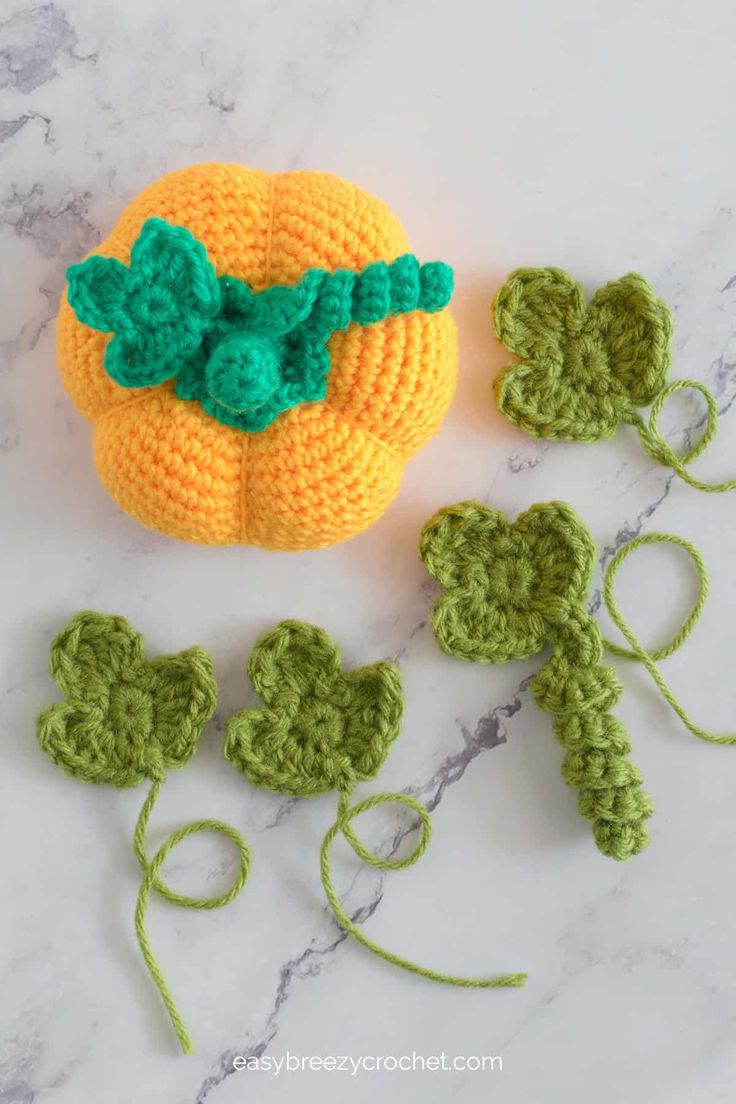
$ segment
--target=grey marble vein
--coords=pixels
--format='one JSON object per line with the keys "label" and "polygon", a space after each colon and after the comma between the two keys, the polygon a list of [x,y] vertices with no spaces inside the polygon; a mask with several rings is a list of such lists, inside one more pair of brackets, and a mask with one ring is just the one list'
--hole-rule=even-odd
{"label": "grey marble vein", "polygon": [[76,53],[78,37],[61,6],[51,3],[18,10],[0,24],[0,89],[11,88],[26,95],[60,75],[58,67],[62,59],[71,62],[95,62],[97,54],[82,56]]}

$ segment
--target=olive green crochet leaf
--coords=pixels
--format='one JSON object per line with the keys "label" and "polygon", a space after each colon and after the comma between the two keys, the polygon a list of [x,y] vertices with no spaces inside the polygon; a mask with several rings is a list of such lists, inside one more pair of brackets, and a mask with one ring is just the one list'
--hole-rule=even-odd
{"label": "olive green crochet leaf", "polygon": [[403,706],[401,678],[396,664],[384,660],[351,672],[343,672],[339,650],[322,629],[302,622],[285,621],[259,639],[249,659],[248,672],[255,689],[267,707],[237,712],[228,722],[224,754],[253,784],[296,797],[352,788],[355,782],[375,777],[400,729]]}
{"label": "olive green crochet leaf", "polygon": [[201,730],[214,711],[217,695],[210,657],[199,646],[149,662],[144,659],[143,639],[123,617],[85,611],[77,614],[54,640],[51,650],[51,672],[66,700],[45,710],[38,719],[38,738],[43,749],[57,765],[82,780],[124,787],[135,785],[145,778],[160,778],[165,767],[182,767],[194,753]]}
{"label": "olive green crochet leaf", "polygon": [[522,268],[514,272],[498,293],[494,305],[494,324],[497,337],[520,361],[504,369],[494,384],[499,409],[526,433],[540,438],[590,441],[612,436],[621,422],[636,420],[635,407],[651,404],[665,385],[671,357],[672,318],[670,310],[640,275],[630,274],[599,289],[587,307],[582,287],[568,275],[557,268]]}
{"label": "olive green crochet leaf", "polygon": [[529,657],[540,651],[549,639],[549,625],[559,617],[560,611],[584,600],[591,584],[596,552],[589,533],[568,505],[558,502],[536,505],[510,524],[502,513],[471,500],[440,510],[424,528],[419,553],[430,575],[446,589],[432,610],[433,631],[442,649],[450,655],[487,664]]}

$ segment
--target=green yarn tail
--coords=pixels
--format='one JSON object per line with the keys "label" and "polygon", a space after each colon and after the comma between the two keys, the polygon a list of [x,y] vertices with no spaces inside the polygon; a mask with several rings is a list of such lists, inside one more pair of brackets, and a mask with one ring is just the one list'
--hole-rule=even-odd
{"label": "green yarn tail", "polygon": [[[161,789],[163,778],[155,778],[139,815],[134,834],[134,850],[144,872],[135,910],[135,929],[141,952],[150,974],[162,998],[184,1054],[193,1054],[192,1042],[160,967],[152,951],[145,927],[145,917],[151,890],[155,891],[171,903],[184,907],[200,909],[216,909],[232,901],[241,891],[247,879],[250,862],[249,848],[239,833],[229,825],[217,820],[202,820],[193,822],[171,833],[149,863],[145,853],[145,838],[150,815]],[[232,841],[239,853],[239,869],[233,884],[223,895],[210,898],[195,898],[173,892],[159,876],[159,872],[169,854],[177,845],[190,836],[203,831],[218,832]]]}
{"label": "green yarn tail", "polygon": [[[524,973],[509,974],[487,978],[474,978],[445,974],[417,964],[385,949],[366,936],[345,911],[334,888],[330,866],[330,850],[336,835],[342,834],[360,859],[377,869],[386,870],[398,870],[414,864],[424,854],[431,837],[431,820],[427,809],[412,796],[401,793],[389,792],[371,796],[349,806],[349,793],[342,793],[339,798],[337,818],[323,840],[320,853],[321,880],[327,898],[339,925],[367,949],[381,958],[412,973],[440,983],[467,988],[523,987],[528,976]],[[384,803],[397,803],[414,812],[420,820],[421,838],[415,849],[404,859],[381,859],[367,850],[354,833],[350,822],[364,812]]]}
{"label": "green yarn tail", "polygon": [[[655,661],[666,658],[675,652],[689,637],[702,612],[708,593],[708,578],[707,569],[701,555],[692,543],[681,537],[663,532],[652,532],[635,538],[620,548],[609,563],[604,576],[603,597],[608,613],[630,646],[625,648],[604,638],[603,645],[610,652],[624,658],[637,660],[642,663],[659,689],[662,696],[689,731],[703,741],[726,746],[736,745],[736,734],[711,732],[696,724],[687,713],[657,668]],[[623,561],[643,545],[659,543],[678,546],[687,553],[696,570],[699,586],[698,596],[691,612],[673,639],[665,645],[651,652],[647,651],[630,628],[620,611],[614,595],[614,581],[619,568]]]}
{"label": "green yarn tail", "polygon": [[632,748],[625,727],[609,712],[620,696],[621,686],[612,668],[600,666],[603,644],[598,626],[581,607],[569,611],[558,627],[552,655],[531,683],[532,691],[540,708],[554,715],[554,731],[566,753],[561,767],[565,782],[579,790],[579,810],[584,817],[592,822],[596,845],[603,854],[620,861],[626,860],[643,851],[649,840],[647,821],[653,811],[651,799],[641,788],[642,778],[638,768],[627,759]]}
{"label": "green yarn tail", "polygon": [[[647,426],[641,415],[632,407],[627,418],[637,430],[645,450],[658,462],[671,468],[677,476],[694,489],[711,493],[721,493],[736,489],[736,478],[712,484],[690,475],[687,465],[700,456],[715,437],[718,429],[718,411],[716,399],[710,390],[697,380],[680,379],[669,384],[661,390],[652,405]],[[707,410],[705,430],[696,444],[685,453],[678,455],[664,439],[658,429],[658,418],[664,404],[670,396],[681,390],[694,390],[701,394],[706,402]]]}

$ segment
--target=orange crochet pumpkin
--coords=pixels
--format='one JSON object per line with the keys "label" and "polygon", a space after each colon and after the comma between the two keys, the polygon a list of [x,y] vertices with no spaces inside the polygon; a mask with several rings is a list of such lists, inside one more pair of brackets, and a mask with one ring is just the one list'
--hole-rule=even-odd
{"label": "orange crochet pumpkin", "polygon": [[[173,380],[143,388],[120,387],[104,369],[105,352],[111,335],[80,323],[64,294],[56,328],[62,382],[79,411],[94,424],[94,460],[102,482],[121,507],[139,521],[172,537],[216,545],[240,543],[287,550],[320,548],[358,534],[379,518],[398,490],[404,464],[436,431],[454,393],[457,365],[456,330],[449,311],[398,313],[372,325],[353,324],[329,338],[329,369],[325,399],[291,406],[259,432],[249,432],[211,417],[199,403],[176,397]],[[295,286],[310,269],[361,271],[376,261],[391,262],[408,251],[403,228],[384,204],[351,184],[321,172],[292,172],[273,175],[234,164],[201,164],[169,174],[142,192],[125,210],[110,235],[94,253],[129,264],[132,247],[148,218],[187,228],[203,246],[218,275],[245,281],[255,293],[278,284]]]}

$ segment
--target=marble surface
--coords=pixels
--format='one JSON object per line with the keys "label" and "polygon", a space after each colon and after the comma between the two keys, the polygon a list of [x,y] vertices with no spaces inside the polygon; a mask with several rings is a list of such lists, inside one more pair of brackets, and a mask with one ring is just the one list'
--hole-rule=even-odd
{"label": "marble surface", "polygon": [[[649,851],[625,866],[600,858],[559,774],[560,751],[526,687],[535,662],[483,670],[441,656],[426,626],[433,593],[415,553],[421,524],[441,505],[472,495],[514,514],[535,501],[564,497],[589,521],[603,560],[631,534],[665,528],[697,541],[712,572],[712,597],[693,641],[666,664],[666,673],[701,723],[734,730],[734,498],[699,495],[647,460],[631,431],[591,447],[533,444],[498,418],[488,388],[504,357],[489,333],[488,303],[507,271],[521,264],[555,264],[573,271],[590,289],[631,269],[642,271],[676,310],[675,372],[704,380],[718,396],[722,431],[698,469],[715,479],[736,469],[736,236],[733,72],[736,14],[732,0],[534,3],[224,0],[220,3],[80,0],[25,6],[4,0],[0,4],[0,235],[0,454],[3,564],[0,978],[0,1102],[229,1104],[247,1100],[468,1100],[684,1104],[733,1100],[736,987],[734,837],[736,751],[700,745],[667,710],[644,673],[618,665],[627,687],[620,707],[657,809]],[[133,194],[162,171],[207,158],[331,170],[383,196],[402,218],[419,256],[439,255],[456,267],[461,366],[458,395],[441,433],[409,467],[400,495],[378,526],[344,547],[293,557],[247,549],[209,550],[174,543],[137,527],[105,496],[93,473],[89,429],[61,391],[55,368],[53,322],[66,266],[95,244]],[[222,692],[218,712],[191,767],[171,778],[154,818],[153,841],[185,819],[214,813],[241,828],[254,848],[252,878],[238,902],[212,915],[152,904],[151,938],[198,1045],[194,1058],[181,1059],[134,945],[132,913],[139,878],[129,842],[143,792],[86,787],[62,775],[37,749],[34,716],[57,695],[46,670],[49,638],[81,606],[124,613],[144,632],[153,654],[200,642],[212,652]],[[341,850],[335,873],[373,938],[437,967],[474,973],[527,969],[531,979],[523,991],[449,991],[385,966],[339,933],[321,896],[316,852],[333,812],[332,798],[297,803],[251,790],[219,756],[223,720],[249,698],[243,665],[257,635],[285,615],[316,621],[336,635],[351,665],[394,655],[403,669],[407,699],[405,730],[377,785],[413,789],[434,809],[434,840],[421,864],[385,878],[361,869]],[[301,1055],[489,1055],[503,1058],[502,1073],[233,1072],[233,1057]],[[677,555],[654,549],[624,571],[620,601],[649,640],[675,627],[694,598],[691,572]],[[231,856],[217,840],[201,839],[176,852],[169,879],[195,892],[212,891],[233,876]],[[697,402],[674,400],[664,420],[679,447],[703,416]],[[387,844],[403,829],[389,811],[364,830],[369,841]]]}

